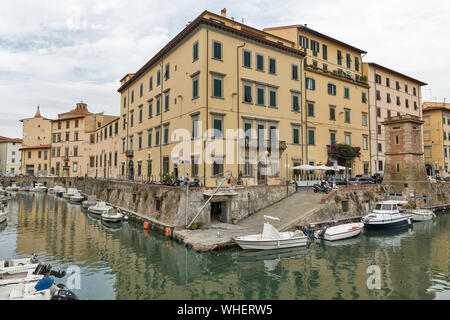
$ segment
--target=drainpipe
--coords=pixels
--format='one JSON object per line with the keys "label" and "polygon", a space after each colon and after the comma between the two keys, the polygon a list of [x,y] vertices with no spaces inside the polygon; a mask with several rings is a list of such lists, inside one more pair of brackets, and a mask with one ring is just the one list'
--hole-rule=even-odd
{"label": "drainpipe", "polygon": [[[307,133],[307,121],[308,123],[307,116],[308,118],[307,113],[305,109],[305,135],[304,133],[305,142],[305,164],[308,164],[308,150]],[[307,107],[307,93],[305,89],[305,108]],[[306,72],[304,72],[305,76],[305,83],[306,81]]]}
{"label": "drainpipe", "polygon": [[[376,116],[375,114],[376,133],[376,160],[375,173],[378,173],[379,158],[378,145],[378,122],[377,109],[378,109],[376,93],[377,91],[377,86],[376,77],[377,71],[376,67],[374,67],[375,83],[375,110]],[[368,94],[369,108],[369,113],[370,111],[370,89]],[[383,170],[384,168],[384,167],[385,163],[383,166]]]}
{"label": "drainpipe", "polygon": [[[301,122],[302,126],[303,126],[307,125],[303,123],[303,98],[306,94],[306,86],[304,91],[302,91],[303,89],[303,79],[300,75],[300,89],[302,92],[302,98],[300,101]],[[303,56],[300,61],[300,72],[298,73],[303,74],[304,60],[305,57]],[[303,165],[304,157],[304,151],[303,138],[303,134],[302,136],[301,147],[302,159],[302,163]],[[304,72],[305,76],[305,85],[306,83],[306,72]]]}
{"label": "drainpipe", "polygon": [[205,92],[206,92],[205,96],[206,100],[206,126],[205,131],[206,135],[204,140],[203,143],[203,155],[204,153],[203,160],[203,185],[206,186],[206,144],[208,137],[208,133],[209,121],[208,123],[209,115],[209,96],[208,98],[209,90],[209,74],[208,76],[209,70],[209,30],[206,30],[206,53],[205,57],[206,61],[206,88]]}
{"label": "drainpipe", "polygon": [[163,85],[164,81],[163,66],[163,59],[160,63],[160,71],[161,69],[160,76],[160,97],[161,101],[160,106],[160,132],[159,139],[160,159],[159,178],[161,182],[162,178],[162,152],[163,132],[162,121],[163,123],[163,114],[165,106],[165,104],[164,106],[165,100],[163,96]]}
{"label": "drainpipe", "polygon": [[[129,107],[130,103],[129,94],[129,87],[127,90],[127,101],[126,110],[127,114],[126,119],[126,152],[129,151]],[[129,174],[129,160],[127,159],[126,163],[125,163],[127,175],[128,178]]]}
{"label": "drainpipe", "polygon": [[237,128],[238,132],[237,147],[237,160],[238,164],[237,171],[237,175],[235,176],[239,177],[240,167],[240,156],[239,158],[240,152],[240,144],[239,146],[240,138],[240,131],[239,133],[240,125],[240,121],[239,117],[240,113],[240,100],[239,102],[240,97],[239,93],[240,93],[239,70],[240,72],[239,59],[239,49],[244,47],[246,44],[244,41],[244,43],[236,48],[237,62],[237,79],[236,84],[237,82]]}

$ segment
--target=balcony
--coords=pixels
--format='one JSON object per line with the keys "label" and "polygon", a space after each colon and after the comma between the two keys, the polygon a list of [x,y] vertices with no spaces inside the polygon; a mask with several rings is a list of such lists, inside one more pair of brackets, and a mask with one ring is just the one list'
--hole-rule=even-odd
{"label": "balcony", "polygon": [[62,158],[64,161],[69,161],[69,156],[67,155],[63,155]]}
{"label": "balcony", "polygon": [[[272,142],[269,138],[269,140],[265,140],[251,139],[249,137],[245,137],[245,148],[248,149],[248,148],[256,146],[256,147],[259,151],[260,148],[263,149],[271,150],[273,145],[276,145],[277,141],[278,140],[273,140]],[[287,149],[287,146],[286,141],[278,141],[278,150],[283,151]]]}
{"label": "balcony", "polygon": [[126,150],[125,153],[126,157],[133,157],[133,150]]}

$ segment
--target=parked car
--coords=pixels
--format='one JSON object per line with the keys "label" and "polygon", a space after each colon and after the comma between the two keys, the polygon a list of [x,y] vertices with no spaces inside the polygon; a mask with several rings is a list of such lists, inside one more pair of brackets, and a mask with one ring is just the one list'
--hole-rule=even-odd
{"label": "parked car", "polygon": [[446,177],[444,179],[445,182],[449,182],[450,180],[450,176]]}
{"label": "parked car", "polygon": [[348,183],[346,179],[341,177],[336,177],[330,176],[325,178],[325,179],[331,186],[333,183],[333,178],[336,185],[347,185]]}
{"label": "parked car", "polygon": [[375,173],[372,177],[372,180],[373,178],[376,182],[377,183],[381,183],[383,180],[383,174],[379,173]]}
{"label": "parked car", "polygon": [[429,176],[428,177],[428,178],[431,184],[432,183],[436,183],[437,181],[435,177]]}
{"label": "parked car", "polygon": [[350,179],[349,180],[349,184],[354,185],[372,184],[374,183],[372,179],[370,178],[359,177],[355,177]]}
{"label": "parked car", "polygon": [[47,177],[57,177],[57,175],[55,174],[48,174]]}

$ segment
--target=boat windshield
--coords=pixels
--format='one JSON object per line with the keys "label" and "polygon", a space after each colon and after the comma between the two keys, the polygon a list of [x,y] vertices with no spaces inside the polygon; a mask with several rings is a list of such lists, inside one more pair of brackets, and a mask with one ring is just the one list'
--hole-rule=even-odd
{"label": "boat windshield", "polygon": [[395,204],[377,204],[375,208],[375,210],[379,210],[388,211],[397,210],[397,205]]}

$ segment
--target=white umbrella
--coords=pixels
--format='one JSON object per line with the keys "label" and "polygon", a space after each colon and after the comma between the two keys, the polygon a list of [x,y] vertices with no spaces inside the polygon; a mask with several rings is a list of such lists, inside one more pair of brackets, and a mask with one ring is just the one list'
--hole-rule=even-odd
{"label": "white umbrella", "polygon": [[296,170],[317,170],[317,167],[316,166],[308,165],[302,165],[294,167],[291,169]]}
{"label": "white umbrella", "polygon": [[319,170],[324,170],[328,171],[329,170],[336,171],[339,169],[334,169],[334,167],[329,166],[331,167],[325,165],[322,165],[317,167]]}

